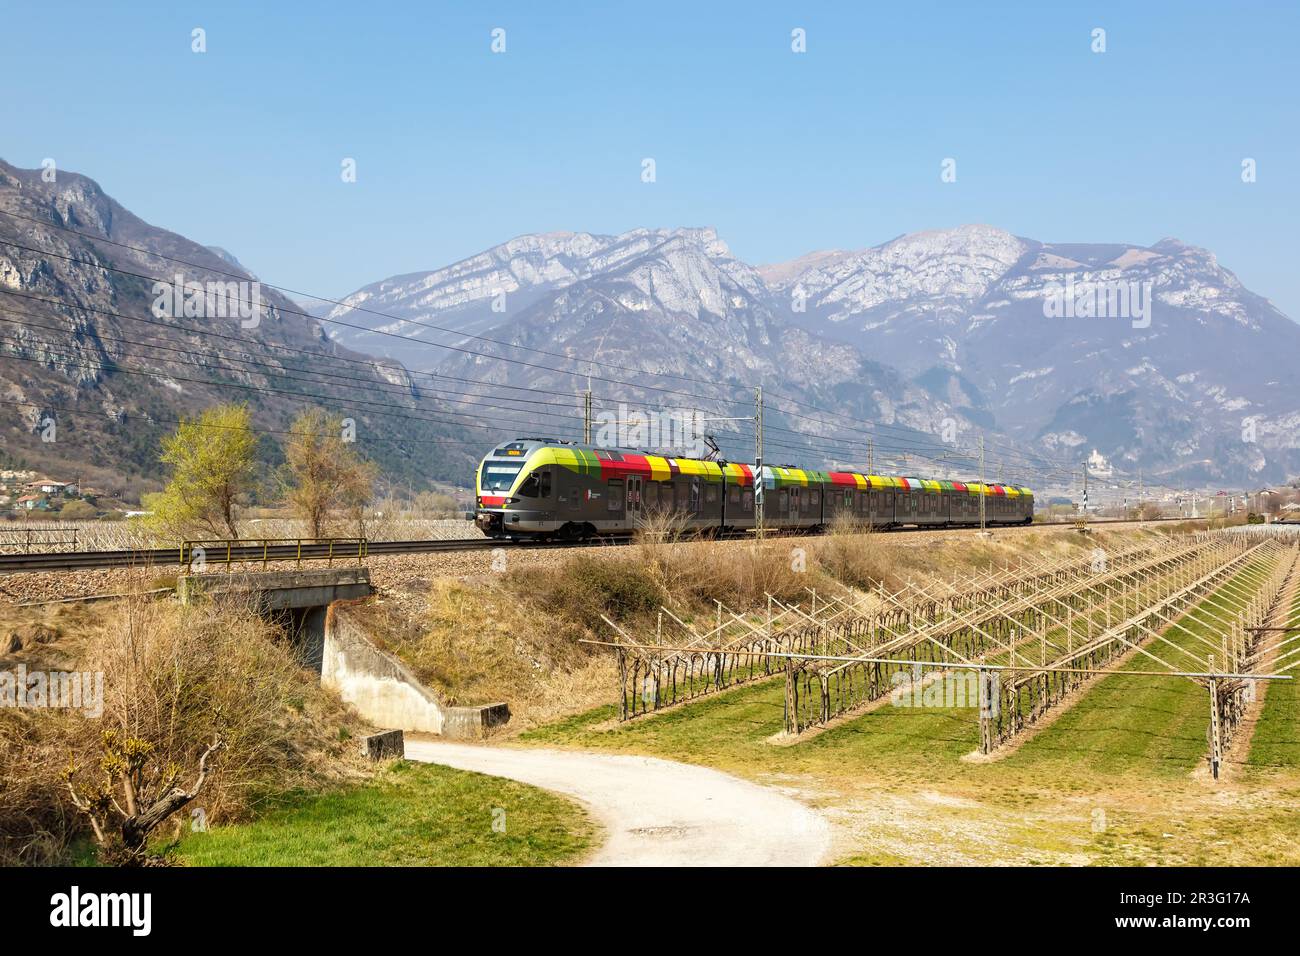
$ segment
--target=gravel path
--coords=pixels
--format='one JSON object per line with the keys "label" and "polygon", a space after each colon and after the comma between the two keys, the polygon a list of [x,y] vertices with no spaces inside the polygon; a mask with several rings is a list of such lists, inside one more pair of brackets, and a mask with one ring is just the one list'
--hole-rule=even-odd
{"label": "gravel path", "polygon": [[772,790],[710,769],[646,757],[407,740],[406,758],[512,779],[570,796],[585,804],[606,832],[606,843],[587,861],[590,866],[812,866],[823,862],[830,845],[830,826],[822,816],[799,802]]}

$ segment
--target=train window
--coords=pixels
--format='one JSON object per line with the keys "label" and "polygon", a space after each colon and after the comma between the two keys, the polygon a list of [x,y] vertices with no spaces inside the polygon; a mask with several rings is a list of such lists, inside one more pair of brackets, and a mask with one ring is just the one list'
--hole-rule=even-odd
{"label": "train window", "polygon": [[728,490],[728,503],[733,504],[738,504],[740,500],[740,488],[736,486],[731,486]]}
{"label": "train window", "polygon": [[689,495],[688,504],[689,510],[693,512],[698,510],[700,501],[700,479],[697,477],[691,477],[689,484]]}
{"label": "train window", "polygon": [[540,472],[540,497],[545,498],[549,498],[551,493],[552,479],[552,473],[548,470]]}
{"label": "train window", "polygon": [[789,492],[785,488],[779,491],[778,502],[778,508],[780,512],[784,512],[788,510],[789,502]]}
{"label": "train window", "polygon": [[718,487],[712,483],[705,486],[705,504],[716,504],[718,500]]}
{"label": "train window", "polygon": [[607,509],[611,512],[617,512],[622,510],[623,506],[623,486],[624,484],[622,479],[610,479],[607,485]]}
{"label": "train window", "polygon": [[651,510],[657,509],[658,505],[658,483],[653,481],[645,482],[643,493],[643,502],[646,509]]}
{"label": "train window", "polygon": [[516,462],[485,462],[482,471],[480,480],[482,490],[486,492],[493,491],[507,491],[524,465],[521,460]]}
{"label": "train window", "polygon": [[524,497],[538,497],[540,483],[538,473],[533,473],[528,476],[519,487],[518,494]]}
{"label": "train window", "polygon": [[819,505],[820,501],[820,492],[815,489],[810,491],[810,504],[815,507]]}

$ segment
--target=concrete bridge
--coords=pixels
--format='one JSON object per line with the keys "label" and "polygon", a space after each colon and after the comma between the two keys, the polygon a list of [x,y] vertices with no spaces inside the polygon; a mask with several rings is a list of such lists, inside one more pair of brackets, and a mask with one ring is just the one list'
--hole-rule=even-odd
{"label": "concrete bridge", "polygon": [[320,673],[322,685],[335,690],[367,720],[381,727],[436,734],[457,739],[479,739],[509,720],[509,707],[503,703],[468,706],[448,706],[377,639],[370,637],[361,605],[373,593],[368,568],[354,565],[333,568],[189,574],[178,578],[177,596],[184,605],[201,600],[240,601],[281,624],[300,650],[304,664]]}
{"label": "concrete bridge", "polygon": [[207,573],[184,575],[178,579],[177,594],[182,604],[189,604],[201,597],[220,599],[251,599],[263,612],[324,608],[335,600],[346,600],[368,596],[372,593],[369,568],[351,565],[346,567],[222,573]]}

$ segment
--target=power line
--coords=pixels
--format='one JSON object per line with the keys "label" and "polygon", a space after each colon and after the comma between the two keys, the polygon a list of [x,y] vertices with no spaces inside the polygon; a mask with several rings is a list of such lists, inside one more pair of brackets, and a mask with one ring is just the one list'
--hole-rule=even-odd
{"label": "power line", "polygon": [[[170,419],[122,413],[114,416],[106,416],[110,421],[133,420],[160,427],[166,425],[187,425],[204,428],[237,430],[245,427],[204,423],[190,419]],[[472,444],[481,446],[485,443],[477,439],[424,439],[390,438],[368,435],[358,441],[394,444],[447,445]],[[67,412],[71,414],[92,414],[91,410],[22,400],[0,400],[1,405]],[[324,433],[299,432],[291,429],[272,429],[249,426],[247,430],[256,434],[313,437],[335,437]]]}
{"label": "power line", "polygon": [[305,296],[314,300],[396,321],[410,324],[459,337],[473,339],[576,363],[687,381],[717,388],[741,388],[745,386],[730,386],[722,383],[666,372],[659,372],[558,353],[447,328],[359,306],[262,281],[249,275],[229,272],[170,256],[101,236],[97,236],[54,222],[5,210],[0,210],[10,217],[63,231],[90,241],[103,242],[140,254],[241,281],[256,281],[287,295]]}
{"label": "power line", "polygon": [[[427,346],[512,364],[576,378],[584,377],[612,384],[698,398],[737,405],[745,404],[739,401],[703,396],[682,390],[626,381],[599,376],[583,376],[580,372],[553,367],[417,338],[381,329],[370,329],[336,319],[312,316],[305,312],[268,305],[266,308],[320,322],[325,322],[372,334],[404,340]],[[0,239],[0,243],[40,255],[61,259],[70,263],[108,271],[139,279],[170,284],[170,280],[149,274],[139,273],[98,262],[93,262],[35,248],[7,239]],[[250,301],[234,296],[228,296],[226,300],[251,304]]]}
{"label": "power line", "polygon": [[[61,309],[89,312],[158,327],[170,331],[178,331],[236,342],[247,348],[258,345],[265,349],[276,349],[307,356],[315,360],[322,359],[370,368],[378,375],[394,371],[394,367],[385,365],[381,362],[372,362],[320,351],[300,348],[282,343],[260,341],[249,337],[187,326],[179,323],[130,315],[121,312],[79,304],[74,305],[58,300],[0,288],[0,293],[53,305]],[[569,396],[574,393],[534,387],[485,382],[478,379],[463,378],[432,370],[412,369],[402,363],[396,363],[396,367],[410,375],[424,376],[441,381],[457,382],[479,386],[557,396]]]}
{"label": "power line", "polygon": [[[235,389],[247,392],[267,392],[287,395],[303,404],[324,402],[338,404],[340,400],[337,396],[322,395],[268,386],[190,378],[161,371],[154,371],[113,363],[109,368],[119,373],[220,388]],[[490,428],[500,427],[493,424],[467,423],[407,414],[397,415],[378,410],[375,414],[407,420],[461,427]],[[363,399],[352,398],[347,400],[347,404],[369,406],[381,409],[398,409],[409,411],[405,406],[392,403],[376,402]],[[11,352],[4,356],[12,360],[47,365],[51,361],[47,358],[19,355]],[[89,363],[69,361],[62,363],[74,367],[98,370],[107,367],[102,363]],[[462,417],[471,417],[470,413],[449,410],[442,413]],[[220,371],[247,372],[242,370],[225,367],[214,367]],[[541,416],[556,417],[555,413],[534,413]],[[300,380],[290,376],[280,376],[292,380]],[[148,358],[143,356],[128,355],[133,358]]]}

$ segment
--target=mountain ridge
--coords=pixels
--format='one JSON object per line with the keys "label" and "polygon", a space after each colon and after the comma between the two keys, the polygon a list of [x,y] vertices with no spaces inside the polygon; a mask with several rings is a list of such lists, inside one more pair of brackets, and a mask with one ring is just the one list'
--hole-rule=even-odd
{"label": "mountain ridge", "polygon": [[[682,262],[641,267],[635,297],[625,287],[636,257],[613,257],[581,265],[525,297],[520,307],[466,321],[456,308],[422,310],[399,285],[388,285],[387,293],[413,319],[435,321],[455,334],[505,336],[542,299],[563,313],[551,294],[584,282],[618,286],[628,309],[658,316],[727,311],[716,280],[700,286],[708,262],[730,277],[770,325],[803,330],[822,340],[848,344],[881,365],[896,368],[935,402],[979,427],[994,428],[1045,453],[1083,457],[1094,445],[1130,473],[1142,469],[1180,481],[1278,481],[1300,473],[1300,448],[1291,436],[1300,413],[1300,382],[1284,364],[1255,348],[1244,367],[1227,362],[1233,328],[1300,345],[1300,328],[1220,265],[1212,251],[1167,236],[1147,247],[1131,243],[1060,243],[1024,238],[988,224],[913,232],[865,249],[815,251],[785,262],[751,266],[736,258],[713,228],[634,230],[616,237],[582,233],[605,250],[653,239],[655,246],[637,251],[646,262],[680,247],[690,254]],[[1150,282],[1155,329],[1136,328],[1123,316],[1054,328],[1043,303],[1061,290]],[[458,263],[420,274],[426,284],[457,270]],[[509,242],[478,255],[495,254]]]}

